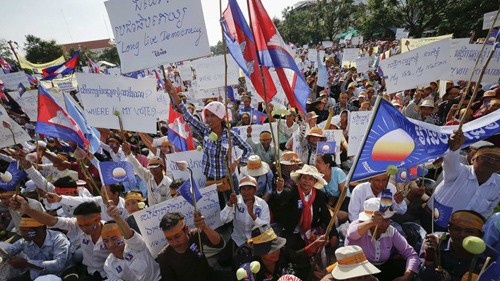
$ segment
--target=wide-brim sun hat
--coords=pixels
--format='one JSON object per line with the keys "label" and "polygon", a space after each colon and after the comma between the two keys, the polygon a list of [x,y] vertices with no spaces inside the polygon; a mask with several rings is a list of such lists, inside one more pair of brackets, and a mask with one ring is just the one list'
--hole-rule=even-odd
{"label": "wide-brim sun hat", "polygon": [[[371,219],[375,212],[379,211],[380,209],[380,205],[381,199],[379,198],[369,198],[371,199],[367,199],[364,203],[364,208],[363,212],[360,213],[358,219],[361,221],[366,221],[371,220]],[[386,210],[383,214],[384,219],[392,217],[396,212],[394,211]],[[392,198],[391,201],[392,203]]]}
{"label": "wide-brim sun hat", "polygon": [[270,169],[269,165],[261,160],[261,158],[257,155],[253,155],[249,156],[248,161],[246,166],[240,168],[240,170],[242,174],[254,177],[258,177],[264,175],[268,173]]}
{"label": "wide-brim sun hat", "polygon": [[351,278],[360,277],[380,273],[379,269],[369,262],[363,252],[362,248],[356,245],[351,245],[339,248],[335,252],[337,260],[331,273],[332,277],[338,280],[343,280]]}
{"label": "wide-brim sun hat", "polygon": [[272,228],[268,225],[264,225],[256,228],[252,230],[252,238],[248,239],[247,244],[251,245],[253,256],[257,257],[258,256],[263,256],[274,252],[286,245],[286,239],[281,237],[277,236]]}
{"label": "wide-brim sun hat", "polygon": [[281,155],[280,164],[287,165],[303,164],[303,163],[300,159],[297,153],[293,151],[284,151]]}
{"label": "wide-brim sun hat", "polygon": [[291,178],[294,182],[298,182],[301,175],[309,175],[314,177],[317,181],[314,185],[314,188],[319,189],[323,188],[327,183],[325,179],[323,178],[323,174],[319,173],[319,172],[315,166],[313,166],[305,164],[301,169],[291,172],[290,176]]}

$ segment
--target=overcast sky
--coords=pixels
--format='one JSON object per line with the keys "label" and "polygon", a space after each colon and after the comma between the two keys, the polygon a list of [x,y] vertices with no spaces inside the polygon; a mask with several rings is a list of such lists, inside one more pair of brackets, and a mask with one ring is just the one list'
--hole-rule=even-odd
{"label": "overcast sky", "polygon": [[[0,7],[2,14],[0,21],[0,39],[12,40],[18,42],[21,48],[24,44],[26,34],[31,34],[46,40],[55,39],[59,44],[103,39],[113,37],[107,13],[104,4],[105,0],[0,0]],[[215,45],[222,37],[219,22],[219,0],[201,0],[203,8],[205,21],[210,45]],[[301,0],[261,0],[271,18],[275,17],[282,18],[282,11],[288,6],[292,6]],[[247,15],[246,0],[237,0],[244,14]],[[222,0],[223,8],[227,6],[227,0]],[[187,1],[200,1],[198,0],[183,0]]]}

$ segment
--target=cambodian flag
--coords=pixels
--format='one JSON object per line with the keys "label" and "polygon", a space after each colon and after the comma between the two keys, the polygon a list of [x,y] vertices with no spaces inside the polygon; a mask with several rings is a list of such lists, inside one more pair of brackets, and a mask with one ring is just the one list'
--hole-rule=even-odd
{"label": "cambodian flag", "polygon": [[262,75],[264,76],[266,96],[264,93],[264,86],[259,68],[259,61],[257,55],[254,37],[248,25],[245,20],[236,0],[229,0],[228,6],[224,12],[221,21],[224,31],[224,39],[225,39],[228,51],[236,62],[251,81],[258,94],[267,102],[269,102],[276,95],[277,91],[267,66],[262,66]]}
{"label": "cambodian flag", "polygon": [[99,65],[98,65],[89,58],[88,57],[88,62],[90,69],[92,73],[102,73],[104,72],[100,69]]}
{"label": "cambodian flag", "polygon": [[5,73],[10,73],[13,69],[12,65],[4,59],[5,58],[0,57],[0,65],[4,70]]}
{"label": "cambodian flag", "polygon": [[77,143],[82,148],[88,147],[89,141],[85,138],[84,134],[76,122],[68,114],[64,109],[60,107],[45,89],[40,84],[39,88],[38,105],[38,117],[35,130],[36,133],[42,134],[56,138]]}
{"label": "cambodian flag", "polygon": [[84,135],[88,140],[90,145],[89,150],[92,154],[99,150],[100,146],[100,133],[96,128],[89,126],[87,121],[82,111],[77,104],[74,103],[73,100],[66,95],[64,95],[67,112],[73,119],[78,125],[82,131]]}
{"label": "cambodian flag", "polygon": [[26,76],[31,85],[35,86],[38,85],[38,82],[37,78],[36,78],[31,75],[27,73],[25,73]]}
{"label": "cambodian flag", "polygon": [[156,69],[153,70],[153,71],[157,80],[157,86],[162,89],[165,89],[165,83],[160,77]]}
{"label": "cambodian flag", "polygon": [[306,82],[304,77],[298,68],[292,56],[287,49],[287,45],[283,40],[271,19],[264,8],[260,0],[252,0],[249,7],[251,16],[253,33],[256,43],[257,49],[259,56],[260,64],[270,67],[274,67],[287,97],[290,105],[298,108],[304,112],[306,111],[306,103],[310,90]]}
{"label": "cambodian flag", "polygon": [[168,131],[168,138],[174,145],[178,150],[183,151],[191,150],[195,149],[193,138],[188,125],[185,121],[182,115],[174,110],[173,109],[172,104],[170,104],[169,116]]}
{"label": "cambodian flag", "polygon": [[51,80],[55,78],[59,75],[65,76],[74,73],[75,69],[77,65],[78,61],[79,50],[78,49],[71,57],[71,58],[62,64],[61,64],[46,68],[42,70],[42,75],[45,77],[41,80]]}

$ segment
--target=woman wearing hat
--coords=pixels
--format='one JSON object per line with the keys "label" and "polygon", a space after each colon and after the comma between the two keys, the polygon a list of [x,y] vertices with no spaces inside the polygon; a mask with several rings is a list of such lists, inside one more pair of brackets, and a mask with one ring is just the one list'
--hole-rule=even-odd
{"label": "woman wearing hat", "polygon": [[[315,240],[318,235],[323,234],[330,221],[331,217],[326,204],[326,195],[322,192],[320,192],[316,189],[321,189],[327,184],[322,175],[314,166],[304,165],[301,169],[291,173],[291,178],[296,183],[286,188],[279,185],[272,197],[272,210],[283,237],[287,238],[289,248],[296,250]],[[338,234],[334,228],[331,234],[332,236],[330,242],[332,246],[336,246]]]}
{"label": "woman wearing hat", "polygon": [[318,143],[324,141],[327,139],[322,128],[318,127],[311,127],[305,136],[306,137],[302,137],[305,131],[305,128],[301,128],[300,135],[301,133],[301,141],[300,145],[299,156],[303,163],[310,165],[314,165],[316,163],[317,147]]}
{"label": "woman wearing hat", "polygon": [[354,281],[377,281],[379,280],[372,275],[380,273],[380,270],[367,260],[362,248],[356,245],[351,246],[347,246],[339,248],[335,251],[337,262],[328,267],[327,271],[332,273],[327,275],[320,281],[333,281],[337,280]]}
{"label": "woman wearing hat", "polygon": [[[391,225],[391,218],[395,212],[388,209],[384,212],[381,212],[381,198],[372,198],[364,201],[364,210],[359,216],[358,220],[353,221],[349,226],[346,236],[345,245],[356,245],[362,247],[367,259],[382,271],[377,277],[381,280],[411,280],[414,274],[419,272],[420,260],[415,250],[411,247],[403,236]],[[402,259],[393,258],[393,252],[398,253]],[[390,205],[385,207],[392,205],[392,199]]]}
{"label": "woman wearing hat", "polygon": [[240,171],[243,175],[248,176],[254,177],[257,182],[257,187],[256,196],[268,201],[272,193],[273,189],[273,180],[274,176],[268,164],[262,161],[258,155],[251,155],[248,159],[247,166],[241,167]]}

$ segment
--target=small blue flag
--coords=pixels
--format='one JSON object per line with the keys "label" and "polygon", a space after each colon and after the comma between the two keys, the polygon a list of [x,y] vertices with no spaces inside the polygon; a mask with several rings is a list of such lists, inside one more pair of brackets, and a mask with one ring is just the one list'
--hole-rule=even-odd
{"label": "small blue flag", "polygon": [[336,147],[336,142],[334,141],[329,141],[325,142],[318,142],[317,147],[317,154],[321,154],[319,155],[326,154],[331,154],[335,153]]}
{"label": "small blue flag", "polygon": [[379,211],[383,213],[384,213],[392,206],[393,202],[392,198],[393,198],[392,192],[388,189],[384,189],[381,194],[381,197]]}
{"label": "small blue flag", "polygon": [[228,99],[233,102],[235,101],[234,91],[232,87],[231,86],[227,86],[228,95]]}
{"label": "small blue flag", "polygon": [[267,119],[267,115],[255,109],[251,111],[251,123],[254,124],[263,124],[266,119]]}
{"label": "small blue flag", "polygon": [[402,167],[398,168],[398,171],[396,175],[396,182],[401,183],[406,183],[410,181],[410,169],[406,167]]}
{"label": "small blue flag", "polygon": [[432,216],[433,214],[434,223],[439,226],[443,228],[447,228],[453,211],[453,208],[442,204],[440,203],[434,198],[434,208]]}
{"label": "small blue flag", "polygon": [[[185,198],[186,201],[190,204],[194,206],[193,195],[192,197],[191,186],[191,181],[192,180],[188,179],[179,187],[177,191],[181,196]],[[202,197],[202,196],[197,186],[195,181],[193,181],[193,185],[192,186],[194,193],[196,197],[196,202],[198,202]]]}
{"label": "small blue flag", "polygon": [[21,83],[20,82],[17,89],[20,97],[26,92],[26,90],[25,86]]}
{"label": "small blue flag", "polygon": [[134,171],[132,164],[126,161],[117,161],[119,162],[111,161],[107,161],[105,162],[100,162],[99,165],[102,180],[103,184],[108,185],[116,184],[121,183],[126,181],[131,182],[136,182]]}
{"label": "small blue flag", "polygon": [[7,191],[11,191],[15,190],[16,185],[25,178],[27,174],[23,171],[17,169],[17,161],[12,161],[9,165],[6,171],[1,175],[0,182],[0,189]]}

